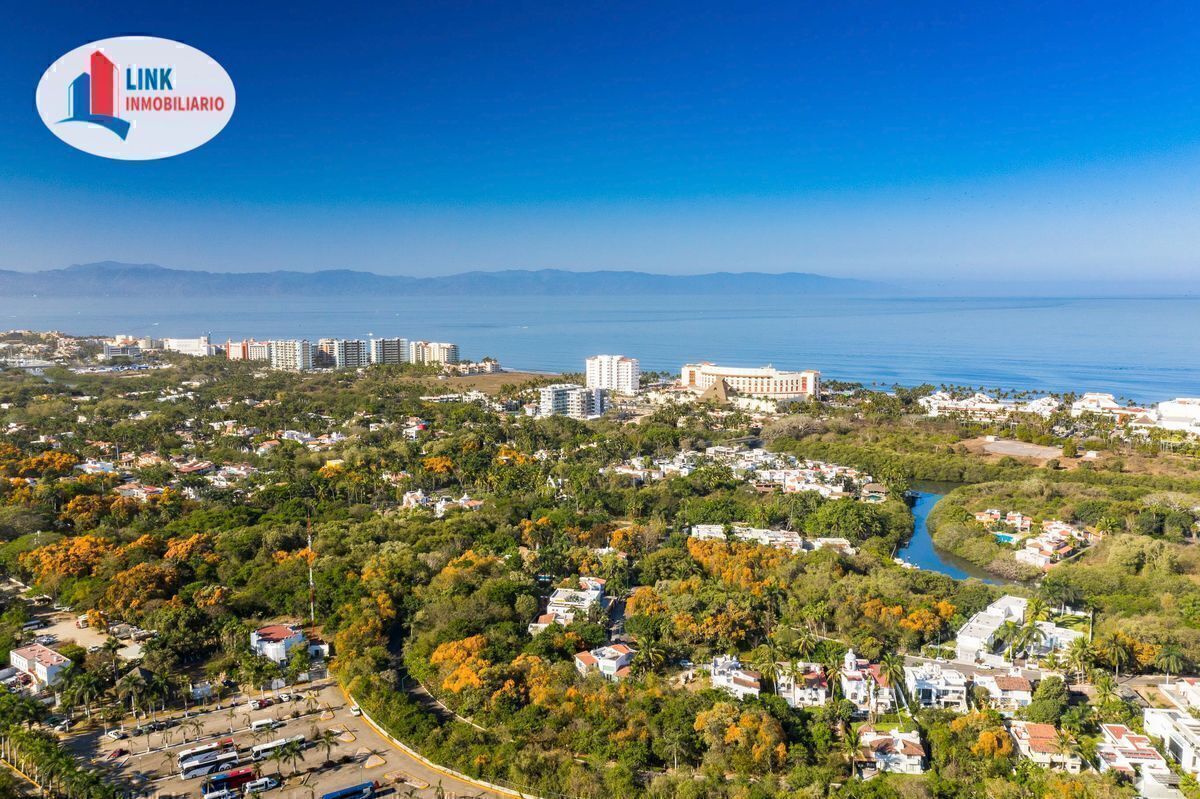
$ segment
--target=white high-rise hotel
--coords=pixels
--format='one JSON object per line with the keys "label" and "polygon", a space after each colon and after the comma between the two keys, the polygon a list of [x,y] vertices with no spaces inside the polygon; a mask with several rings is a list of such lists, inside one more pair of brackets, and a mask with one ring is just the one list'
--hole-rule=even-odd
{"label": "white high-rise hotel", "polygon": [[640,381],[640,368],[638,360],[620,355],[596,355],[586,359],[586,386],[590,389],[601,389],[630,395],[638,393]]}

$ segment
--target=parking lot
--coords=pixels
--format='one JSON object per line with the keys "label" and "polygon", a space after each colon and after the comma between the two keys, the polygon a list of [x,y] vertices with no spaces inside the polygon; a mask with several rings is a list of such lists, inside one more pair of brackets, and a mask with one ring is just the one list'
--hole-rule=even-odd
{"label": "parking lot", "polygon": [[[194,713],[184,721],[180,712],[160,717],[178,722],[164,729],[112,740],[100,725],[85,729],[83,724],[64,739],[64,745],[78,757],[149,796],[201,798],[203,778],[181,779],[176,765],[178,752],[204,744],[232,739],[240,758],[237,767],[256,766],[262,776],[277,778],[282,784],[267,795],[312,799],[332,791],[372,780],[383,786],[382,795],[433,797],[441,783],[445,796],[496,796],[433,770],[387,742],[361,716],[355,715],[336,685],[326,684],[309,693],[305,692],[254,711],[244,697],[235,703]],[[296,763],[265,760],[255,763],[250,756],[252,746],[299,735],[306,737],[303,759]],[[250,730],[252,722],[269,719],[280,722],[276,729]],[[316,740],[328,729],[336,733],[328,750]],[[134,728],[127,722],[122,729],[129,733]]]}

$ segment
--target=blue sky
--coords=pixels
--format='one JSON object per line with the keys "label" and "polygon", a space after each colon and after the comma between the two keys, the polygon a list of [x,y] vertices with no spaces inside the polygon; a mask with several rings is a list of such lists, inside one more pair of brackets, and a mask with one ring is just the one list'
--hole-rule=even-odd
{"label": "blue sky", "polygon": [[[1044,278],[1168,280],[1200,273],[1200,75],[1194,56],[1200,9],[1196,4],[901,3],[769,4],[394,3],[279,6],[273,13],[248,3],[165,4],[128,1],[106,10],[83,2],[45,13],[27,4],[6,11],[7,43],[0,90],[0,268],[36,269],[109,259],[218,270],[354,268],[411,275],[508,268],[626,269],[678,273],[722,270],[805,271],[875,278],[1026,280]],[[88,41],[127,33],[153,34],[188,42],[222,61],[238,88],[237,112],[226,131],[198,151],[158,162],[110,162],[72,150],[43,128],[32,103],[41,72],[59,55]]]}

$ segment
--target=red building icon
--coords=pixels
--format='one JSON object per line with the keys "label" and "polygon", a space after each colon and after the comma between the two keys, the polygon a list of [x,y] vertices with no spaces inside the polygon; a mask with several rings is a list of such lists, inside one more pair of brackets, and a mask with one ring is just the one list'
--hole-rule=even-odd
{"label": "red building icon", "polygon": [[90,111],[91,115],[116,116],[114,102],[116,79],[116,67],[102,52],[96,51],[91,55],[90,64],[91,86]]}

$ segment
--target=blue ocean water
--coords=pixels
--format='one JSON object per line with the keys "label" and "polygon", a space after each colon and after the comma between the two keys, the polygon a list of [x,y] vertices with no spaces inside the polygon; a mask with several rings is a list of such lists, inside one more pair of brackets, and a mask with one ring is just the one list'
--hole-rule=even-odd
{"label": "blue ocean water", "polygon": [[265,297],[128,299],[105,297],[85,300],[0,298],[0,328],[60,329],[71,333],[188,336],[209,332],[216,342],[229,338],[398,336],[455,341],[468,359],[491,355],[512,368],[581,371],[586,355],[604,352],[637,356],[645,369],[677,370],[683,362],[702,359],[731,364],[820,369],[827,378],[886,384],[950,383],[995,388],[1064,391],[1106,391],[1141,402],[1200,393],[1200,298],[842,298],[815,296],[618,296],[552,297],[332,297],[326,300]]}

